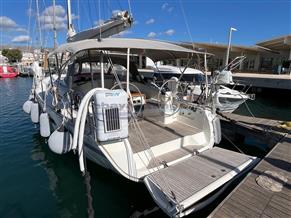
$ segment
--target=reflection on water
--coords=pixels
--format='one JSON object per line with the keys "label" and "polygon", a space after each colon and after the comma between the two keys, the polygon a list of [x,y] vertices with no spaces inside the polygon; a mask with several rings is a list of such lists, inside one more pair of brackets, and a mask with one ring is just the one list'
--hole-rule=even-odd
{"label": "reflection on water", "polygon": [[251,116],[251,112],[255,117],[260,117],[278,120],[291,120],[291,92],[279,90],[270,90],[266,89],[262,93],[258,93],[256,94],[256,98],[253,102],[252,100],[246,101],[246,104],[241,105],[235,112],[235,113],[244,115]]}
{"label": "reflection on water", "polygon": [[[72,153],[64,155],[56,155],[50,151],[45,141],[39,134],[39,128],[31,123],[30,116],[22,112],[22,104],[26,101],[31,85],[31,78],[18,78],[16,79],[0,80],[0,91],[1,95],[0,108],[0,165],[2,173],[0,179],[0,211],[1,217],[87,217],[87,202],[85,178],[81,176],[79,169],[77,156],[73,155]],[[148,208],[152,209],[156,206],[144,185],[132,182],[112,172],[102,168],[91,162],[88,162],[88,167],[91,177],[91,184],[95,217],[129,217],[137,211],[143,212]],[[159,210],[151,217],[165,217],[164,213]]]}

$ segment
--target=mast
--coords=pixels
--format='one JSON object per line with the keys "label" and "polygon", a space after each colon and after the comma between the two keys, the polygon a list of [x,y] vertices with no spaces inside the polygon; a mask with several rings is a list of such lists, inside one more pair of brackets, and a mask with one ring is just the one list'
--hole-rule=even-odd
{"label": "mast", "polygon": [[36,4],[37,16],[37,21],[38,25],[39,37],[40,47],[42,50],[42,38],[40,25],[40,21],[39,16],[40,18],[39,13],[39,4],[38,0],[36,0]]}
{"label": "mast", "polygon": [[72,24],[71,8],[71,1],[69,0],[67,0],[67,15],[68,23],[67,25],[68,33],[67,33],[69,38],[74,36],[76,34]]}
{"label": "mast", "polygon": [[53,24],[54,38],[54,49],[56,49],[57,45],[56,46],[57,35],[56,28],[56,24],[55,15],[56,17],[55,12],[55,0],[53,0]]}

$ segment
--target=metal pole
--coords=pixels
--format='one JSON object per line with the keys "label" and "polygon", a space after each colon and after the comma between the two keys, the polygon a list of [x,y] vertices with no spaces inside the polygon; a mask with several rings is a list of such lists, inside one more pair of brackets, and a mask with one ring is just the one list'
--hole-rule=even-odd
{"label": "metal pole", "polygon": [[54,49],[56,49],[56,43],[57,35],[56,28],[56,24],[55,15],[56,17],[55,12],[55,0],[53,0],[53,24],[54,38]]}
{"label": "metal pole", "polygon": [[100,59],[101,73],[101,87],[104,88],[104,70],[103,57],[103,53],[102,51],[100,55]]}
{"label": "metal pole", "polygon": [[72,24],[71,6],[71,1],[69,0],[67,0],[67,22],[68,22],[67,24],[68,38],[73,37],[75,35],[75,31]]}
{"label": "metal pole", "polygon": [[68,30],[70,30],[72,24],[71,15],[71,1],[69,0],[67,0],[67,11],[68,15],[67,13],[68,25],[67,23],[68,27],[67,25]]}
{"label": "metal pole", "polygon": [[142,69],[142,56],[143,55],[139,54],[139,68]]}
{"label": "metal pole", "polygon": [[205,76],[205,89],[206,101],[208,97],[208,84],[209,86],[208,82],[208,78],[207,71],[208,71],[207,66],[207,57],[205,56],[207,56],[205,52],[204,57],[204,62]]}
{"label": "metal pole", "polygon": [[42,38],[41,34],[40,21],[39,16],[40,18],[39,11],[39,4],[38,0],[36,0],[36,4],[37,14],[37,20],[38,24],[39,38],[40,48],[42,48]]}
{"label": "metal pole", "polygon": [[227,66],[229,62],[229,56],[231,44],[232,32],[233,31],[238,31],[236,29],[231,27],[229,31],[228,45],[227,50],[226,57],[225,66]]}
{"label": "metal pole", "polygon": [[126,89],[128,94],[130,94],[129,83],[129,76],[130,68],[129,70],[130,64],[130,48],[128,48],[127,51],[127,72],[126,85]]}

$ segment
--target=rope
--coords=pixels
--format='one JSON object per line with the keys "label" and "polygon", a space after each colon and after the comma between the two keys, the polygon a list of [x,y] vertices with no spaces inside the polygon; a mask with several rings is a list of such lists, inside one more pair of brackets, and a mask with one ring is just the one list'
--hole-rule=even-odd
{"label": "rope", "polygon": [[[87,199],[88,209],[87,207],[88,218],[94,218],[94,213],[93,202],[93,198],[91,190],[92,189],[90,184],[91,178],[90,174],[87,169],[86,172],[84,179],[84,182],[86,186],[86,191]],[[86,158],[84,159],[86,160]],[[86,163],[86,161],[84,162]]]}
{"label": "rope", "polygon": [[235,145],[226,135],[222,133],[223,136],[226,140],[227,138],[227,142],[228,140],[240,153],[244,154],[244,152]]}
{"label": "rope", "polygon": [[222,113],[218,110],[220,109],[218,109],[217,108],[216,113],[222,117],[223,118],[233,123],[236,123],[237,121],[226,116]]}
{"label": "rope", "polygon": [[245,103],[246,108],[253,118],[255,118],[254,114],[253,114],[248,105],[245,100],[244,104]]}

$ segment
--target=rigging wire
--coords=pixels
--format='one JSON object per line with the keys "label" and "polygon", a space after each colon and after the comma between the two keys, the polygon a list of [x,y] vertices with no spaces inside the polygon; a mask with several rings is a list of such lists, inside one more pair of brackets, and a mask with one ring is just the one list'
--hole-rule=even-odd
{"label": "rigging wire", "polygon": [[246,107],[246,108],[252,117],[255,118],[254,114],[253,114],[248,105],[246,101],[244,103]]}
{"label": "rigging wire", "polygon": [[98,3],[99,17],[99,41],[101,41],[101,36],[102,38],[101,33],[101,28],[102,30],[100,22],[101,20],[101,7],[100,3],[101,5],[101,0],[99,0]]}
{"label": "rigging wire", "polygon": [[[44,27],[43,30],[44,45],[42,46],[47,47],[47,43],[49,32],[50,31],[45,31]],[[44,9],[45,8],[47,8],[45,1],[46,0],[43,0]],[[46,17],[48,16],[45,16],[45,24],[46,22]]]}
{"label": "rigging wire", "polygon": [[191,41],[191,45],[192,45],[193,49],[193,51],[195,47],[194,47],[192,35],[190,31],[189,25],[187,20],[185,11],[181,0],[179,0],[180,6],[184,20],[187,30],[189,37]]}
{"label": "rigging wire", "polygon": [[[30,33],[31,29],[30,27],[31,25],[31,20],[32,6],[32,0],[30,0],[28,1],[29,9],[29,15],[28,24],[28,28],[27,32],[28,30],[28,35],[31,36],[31,31]],[[30,47],[31,47],[32,40],[28,40],[30,41],[27,41],[27,51],[30,51]]]}
{"label": "rigging wire", "polygon": [[40,25],[40,21],[39,16],[40,18],[39,9],[39,4],[38,0],[36,0],[36,4],[37,16],[37,23],[39,35],[38,38],[39,36],[39,41],[38,39],[40,46],[41,49],[42,47],[42,37]]}
{"label": "rigging wire", "polygon": [[88,8],[89,14],[88,12],[89,16],[89,23],[91,23],[91,27],[93,28],[93,21],[92,17],[90,4],[90,0],[87,0]]}
{"label": "rigging wire", "polygon": [[99,15],[98,16],[97,11],[99,13],[98,6],[99,0],[97,1],[98,0],[94,1],[93,2],[93,7],[92,5],[93,11],[93,12],[97,12],[93,14],[94,18],[94,21],[96,18],[97,22],[99,20],[97,20]]}
{"label": "rigging wire", "polygon": [[122,10],[123,10],[122,6],[119,0],[117,0],[119,8]]}
{"label": "rigging wire", "polygon": [[[176,201],[175,196],[169,184],[166,179],[166,175],[164,175],[161,171],[159,163],[150,146],[139,124],[136,116],[134,110],[133,112],[133,107],[132,109],[131,106],[129,111],[133,120],[132,124],[137,134],[136,134],[140,141],[143,145],[148,151],[148,155],[151,157],[154,162],[155,167],[156,167],[161,179],[169,193],[172,193],[173,196],[172,196],[175,201]],[[121,81],[120,81],[116,71],[115,71],[113,63],[108,53],[106,51],[105,53],[105,55],[106,53],[109,64],[112,66],[112,72],[120,89],[123,89]],[[147,158],[148,160],[148,158],[145,152],[146,159]],[[179,202],[176,203],[179,204]]]}
{"label": "rigging wire", "polygon": [[132,15],[131,5],[130,0],[128,0],[128,4],[129,10],[130,15]]}
{"label": "rigging wire", "polygon": [[80,0],[77,0],[77,6],[78,20],[78,31],[81,31],[81,26],[80,21],[81,23],[80,19],[81,21],[80,16]]}
{"label": "rigging wire", "polygon": [[[89,17],[88,13],[85,13],[87,20],[88,23],[92,22],[91,21]],[[84,4],[81,4],[82,10],[87,10],[83,7],[85,7]]]}
{"label": "rigging wire", "polygon": [[108,17],[110,17],[112,12],[113,11],[109,0],[105,1],[107,2],[108,13]]}

